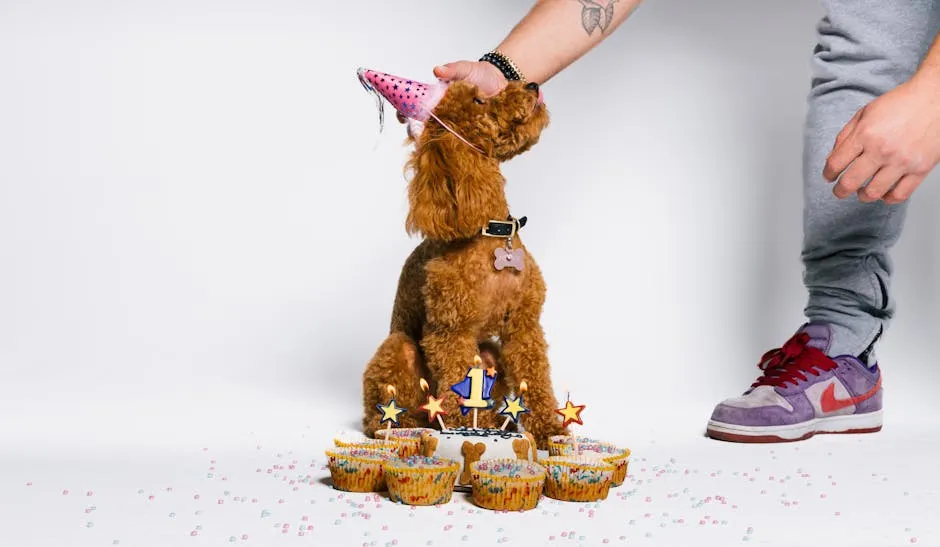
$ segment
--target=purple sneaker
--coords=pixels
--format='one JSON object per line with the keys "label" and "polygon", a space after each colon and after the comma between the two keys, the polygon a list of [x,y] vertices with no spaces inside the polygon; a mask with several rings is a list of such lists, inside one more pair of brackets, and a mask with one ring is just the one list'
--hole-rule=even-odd
{"label": "purple sneaker", "polygon": [[807,323],[780,348],[765,353],[758,366],[764,373],[742,396],[726,400],[716,406],[707,427],[707,436],[720,440],[755,443],[796,441],[806,439],[818,433],[867,433],[880,431],[882,424],[882,382],[877,364],[869,368],[854,356],[842,355],[831,358],[827,355],[831,334],[828,324]]}

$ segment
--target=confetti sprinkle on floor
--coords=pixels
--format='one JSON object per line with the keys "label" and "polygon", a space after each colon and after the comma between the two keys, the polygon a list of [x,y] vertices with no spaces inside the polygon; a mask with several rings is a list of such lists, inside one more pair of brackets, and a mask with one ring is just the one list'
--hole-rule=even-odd
{"label": "confetti sprinkle on floor", "polygon": [[[67,451],[27,446],[0,452],[0,503],[4,508],[4,531],[4,545],[55,546],[321,545],[367,547],[477,545],[787,545],[940,545],[940,476],[935,471],[934,457],[940,450],[940,434],[896,427],[869,436],[829,436],[786,445],[737,445],[691,436],[633,442],[606,435],[633,450],[627,481],[598,503],[565,503],[543,497],[536,509],[523,513],[493,512],[474,507],[468,494],[458,493],[445,506],[411,507],[390,502],[385,493],[349,494],[332,489],[324,453],[338,430],[297,420],[296,427],[279,426],[193,442],[185,440],[163,450],[158,447]],[[804,544],[794,533],[811,533]]]}

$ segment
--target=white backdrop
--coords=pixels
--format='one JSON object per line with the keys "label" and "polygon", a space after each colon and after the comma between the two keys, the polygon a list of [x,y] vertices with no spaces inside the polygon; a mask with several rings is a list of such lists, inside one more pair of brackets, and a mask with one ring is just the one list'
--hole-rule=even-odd
{"label": "white backdrop", "polygon": [[[359,423],[361,370],[385,334],[400,265],[416,241],[405,236],[404,130],[387,110],[386,131],[379,136],[374,102],[355,79],[358,65],[429,81],[434,64],[477,56],[497,43],[527,9],[530,2],[303,2],[284,0],[113,2],[0,1],[0,439],[6,452],[42,446],[74,451],[106,445],[120,451],[201,441],[248,429],[271,432],[303,420],[330,430]],[[669,434],[700,435],[714,403],[740,392],[755,378],[758,355],[785,340],[801,322],[805,296],[800,277],[800,137],[818,7],[815,2],[648,1],[618,33],[543,88],[554,120],[536,149],[504,166],[514,213],[530,217],[524,240],[543,268],[550,289],[544,316],[557,388],[569,387],[575,402],[587,404],[584,429],[635,441]],[[889,426],[907,423],[940,409],[929,391],[940,379],[932,354],[938,318],[937,175],[916,192],[905,234],[895,253],[899,316],[881,345]]]}

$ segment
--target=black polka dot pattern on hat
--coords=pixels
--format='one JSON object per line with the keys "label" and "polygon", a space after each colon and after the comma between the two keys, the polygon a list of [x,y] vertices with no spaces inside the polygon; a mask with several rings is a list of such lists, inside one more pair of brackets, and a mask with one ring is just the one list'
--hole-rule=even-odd
{"label": "black polka dot pattern on hat", "polygon": [[427,97],[427,85],[409,80],[405,80],[389,75],[370,71],[366,73],[366,77],[383,96],[400,112],[404,115],[410,117],[418,115],[421,109],[419,105],[422,101],[420,97]]}

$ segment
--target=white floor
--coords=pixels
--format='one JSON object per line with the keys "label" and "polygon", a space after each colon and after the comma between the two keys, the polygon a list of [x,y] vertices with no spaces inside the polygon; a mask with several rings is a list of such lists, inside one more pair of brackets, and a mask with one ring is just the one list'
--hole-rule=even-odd
{"label": "white floor", "polygon": [[5,407],[4,438],[11,441],[0,450],[0,544],[13,547],[67,546],[278,545],[356,546],[533,545],[842,545],[861,546],[940,545],[940,478],[936,464],[940,435],[935,427],[889,423],[881,434],[864,436],[829,436],[789,445],[745,446],[715,442],[701,437],[702,418],[681,412],[665,421],[653,421],[646,439],[622,439],[608,423],[605,438],[630,447],[634,454],[627,482],[599,504],[573,504],[543,498],[536,511],[500,514],[476,509],[462,493],[446,506],[413,508],[391,504],[381,495],[344,494],[330,488],[323,454],[337,430],[350,425],[357,410],[353,404],[315,404],[283,397],[269,400],[249,394],[215,399],[206,394],[187,411],[181,404],[196,398],[181,394],[173,413],[157,416],[162,402],[129,395],[122,413],[76,404],[89,395],[78,394],[72,413],[29,414],[29,421],[15,406]]}
{"label": "white floor", "polygon": [[784,447],[721,444],[701,437],[711,407],[754,381],[760,354],[783,343],[803,319],[801,141],[814,37],[823,6],[815,0],[782,2],[666,0],[646,3],[617,34],[544,86],[553,121],[535,148],[504,166],[512,212],[530,218],[522,236],[549,284],[544,316],[555,389],[587,407],[583,432],[629,447],[634,454],[629,481],[598,505],[544,502],[526,515],[479,512],[460,494],[447,507],[413,509],[387,504],[381,496],[342,495],[325,483],[324,454],[336,432],[359,421],[362,368],[385,336],[400,269],[418,238],[406,237],[405,132],[387,106],[381,135],[374,102],[354,78],[359,66],[429,81],[433,65],[478,54],[501,40],[531,2],[192,0],[0,1],[0,547],[350,546],[577,545],[871,547],[940,545],[940,406],[936,343],[940,318],[940,168],[918,188],[892,259],[897,313],[878,352],[885,365],[886,429],[875,436],[818,438]]}

